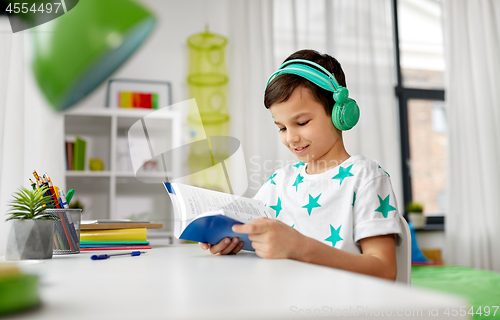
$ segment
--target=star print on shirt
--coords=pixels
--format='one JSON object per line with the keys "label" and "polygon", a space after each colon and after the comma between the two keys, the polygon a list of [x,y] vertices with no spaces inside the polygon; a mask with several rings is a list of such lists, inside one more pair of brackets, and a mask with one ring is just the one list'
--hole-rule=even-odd
{"label": "star print on shirt", "polygon": [[298,185],[303,182],[304,177],[299,174],[298,174],[293,185],[291,185],[296,187],[296,193],[298,190]]}
{"label": "star print on shirt", "polygon": [[277,204],[273,206],[268,206],[271,208],[275,210],[276,212],[276,219],[280,213],[280,211],[282,210],[281,201],[281,200],[278,196],[278,202]]}
{"label": "star print on shirt", "polygon": [[301,208],[307,208],[307,210],[310,217],[313,208],[317,207],[321,207],[322,206],[318,204],[318,200],[321,195],[321,194],[316,197],[317,198],[312,197],[309,193],[309,203]]}
{"label": "star print on shirt", "polygon": [[271,176],[270,176],[266,182],[270,180],[271,180],[271,184],[277,185],[276,184],[273,179],[277,174],[275,173]]}
{"label": "star print on shirt", "polygon": [[390,199],[390,195],[389,195],[384,199],[383,199],[378,195],[377,194],[380,204],[380,206],[374,211],[380,212],[382,213],[384,218],[387,218],[389,210],[390,211],[396,210],[397,209],[389,204]]}
{"label": "star print on shirt", "polygon": [[340,237],[339,232],[340,234],[341,224],[336,230],[331,224],[330,227],[331,235],[327,238],[324,240],[332,243],[332,247],[336,247],[335,246],[338,241],[340,241],[344,239]]}
{"label": "star print on shirt", "polygon": [[354,192],[353,199],[352,207],[353,206],[354,206],[356,199],[356,192]]}
{"label": "star print on shirt", "polygon": [[332,179],[336,179],[340,180],[340,185],[341,185],[344,179],[348,177],[354,176],[353,174],[349,172],[353,165],[353,164],[346,168],[342,167],[339,168],[339,173],[332,178]]}
{"label": "star print on shirt", "polygon": [[298,168],[303,165],[306,165],[301,161],[300,160],[297,164],[293,165],[293,167]]}

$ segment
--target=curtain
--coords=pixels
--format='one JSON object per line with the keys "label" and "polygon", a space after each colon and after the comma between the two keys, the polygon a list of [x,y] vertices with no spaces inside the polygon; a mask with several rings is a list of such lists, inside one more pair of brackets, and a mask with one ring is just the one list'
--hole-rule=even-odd
{"label": "curtain", "polygon": [[[5,222],[8,205],[12,195],[20,186],[31,187],[28,179],[32,176],[33,170],[37,170],[39,174],[48,173],[54,183],[63,188],[65,187],[64,170],[63,120],[62,115],[54,113],[47,104],[39,91],[32,75],[30,66],[31,52],[30,34],[26,32],[12,33],[7,19],[3,16],[0,20],[0,256],[5,254],[7,235],[10,224]],[[30,32],[36,32],[40,29],[35,28]]]}
{"label": "curtain", "polygon": [[[22,34],[18,35],[14,38],[11,34],[9,22],[6,16],[0,16],[0,256],[5,255],[7,234],[8,230],[5,218],[6,199],[8,195],[8,192],[4,192],[7,179],[4,178],[8,173],[3,169],[5,160],[3,160],[5,147],[3,142],[5,134],[4,133],[7,124],[6,117],[6,108],[9,89],[14,85],[8,81],[9,73],[14,67],[15,61],[11,61],[11,56],[17,56],[11,53],[14,49],[14,47],[21,47],[22,43]],[[16,42],[13,44],[13,39]]]}
{"label": "curtain", "polygon": [[360,107],[361,115],[360,120],[356,127],[344,134],[344,140],[348,152],[352,154],[359,154],[376,161],[390,174],[394,190],[399,201],[400,210],[403,206],[400,141],[399,126],[399,113],[394,93],[395,79],[394,52],[394,41],[392,29],[391,1],[385,0],[343,0],[341,1],[327,1],[327,8],[328,16],[337,18],[332,21],[327,18],[327,51],[332,53],[341,63],[346,76],[346,80],[350,94],[357,102]]}
{"label": "curtain", "polygon": [[500,122],[500,94],[497,87],[500,81],[500,2],[493,0],[470,1],[464,0],[443,1],[443,17],[445,48],[445,56],[447,68],[446,86],[448,121],[449,125],[448,172],[449,209],[446,219],[446,263],[500,272],[500,234],[498,230],[500,223],[500,198],[498,194],[500,187],[500,130],[498,126]]}
{"label": "curtain", "polygon": [[329,54],[339,60],[346,75],[346,80],[350,95],[359,104],[361,114],[359,122],[352,130],[343,133],[346,150],[351,154],[359,154],[376,161],[390,174],[394,190],[399,201],[399,210],[403,209],[401,162],[399,124],[399,115],[394,92],[395,78],[392,14],[390,0],[275,0],[274,5],[274,34],[275,62],[274,69],[278,68],[282,61],[296,50],[308,48]]}
{"label": "curtain", "polygon": [[276,127],[269,111],[264,108],[263,99],[266,82],[269,76],[275,69],[273,46],[272,1],[268,0],[229,1],[229,27],[228,66],[230,77],[229,93],[228,95],[231,118],[230,134],[240,140],[243,150],[247,169],[248,189],[246,195],[252,197],[274,170],[293,160],[293,156],[282,144]]}

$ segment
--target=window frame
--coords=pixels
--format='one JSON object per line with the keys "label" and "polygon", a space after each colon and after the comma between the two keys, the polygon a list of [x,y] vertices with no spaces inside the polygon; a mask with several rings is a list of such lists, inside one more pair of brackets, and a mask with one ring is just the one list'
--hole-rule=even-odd
{"label": "window frame", "polygon": [[[445,90],[431,89],[423,89],[407,87],[403,86],[400,58],[399,29],[398,22],[398,0],[392,0],[393,27],[394,39],[395,65],[397,80],[395,88],[395,95],[398,100],[399,113],[400,133],[401,159],[403,194],[404,205],[412,201],[411,173],[410,164],[411,166],[408,118],[408,100],[413,99],[441,101],[445,101]],[[444,230],[444,216],[427,217],[427,226],[423,229],[434,230]],[[408,221],[407,212],[404,212],[404,218]]]}

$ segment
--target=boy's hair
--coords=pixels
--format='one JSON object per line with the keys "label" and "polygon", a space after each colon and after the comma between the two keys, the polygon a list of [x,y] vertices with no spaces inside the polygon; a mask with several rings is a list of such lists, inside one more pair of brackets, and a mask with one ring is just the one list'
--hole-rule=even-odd
{"label": "boy's hair", "polygon": [[[287,101],[293,92],[298,87],[303,87],[309,89],[314,99],[323,105],[328,116],[331,116],[332,110],[335,103],[332,92],[323,89],[306,79],[300,76],[292,74],[281,74],[276,77],[270,82],[265,91],[264,98],[264,104],[267,109],[275,103],[279,103]],[[322,54],[314,50],[305,49],[296,52],[289,56],[284,62],[295,59],[302,59],[311,61],[320,65],[333,74],[340,85],[346,88],[345,75],[340,64],[336,59],[326,54]]]}

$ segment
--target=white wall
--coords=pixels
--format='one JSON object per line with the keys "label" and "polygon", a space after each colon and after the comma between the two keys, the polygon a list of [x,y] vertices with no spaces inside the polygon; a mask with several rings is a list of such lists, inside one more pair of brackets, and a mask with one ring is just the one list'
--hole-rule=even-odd
{"label": "white wall", "polygon": [[48,172],[53,180],[58,181],[58,185],[64,189],[63,169],[64,163],[64,147],[62,143],[55,143],[63,137],[63,119],[61,115],[53,111],[42,96],[35,82],[31,69],[31,35],[29,31],[12,34],[8,20],[2,19],[0,23],[0,48],[2,64],[0,68],[0,85],[2,89],[0,93],[0,106],[2,110],[0,130],[0,172],[1,176],[0,185],[0,255],[5,254],[7,235],[11,224],[4,221],[12,195],[20,186],[30,187],[28,179],[33,177],[31,173],[35,169],[41,174]]}
{"label": "white wall", "polygon": [[[143,44],[118,71],[109,78],[130,78],[134,79],[168,81],[172,82],[172,89],[173,103],[186,100],[188,96],[186,81],[188,62],[188,52],[186,42],[188,37],[196,33],[203,32],[207,23],[211,32],[226,35],[228,30],[227,15],[227,1],[221,0],[208,1],[198,0],[181,1],[169,0],[143,0],[144,5],[149,7],[156,13],[157,23],[151,35]],[[107,81],[101,85],[91,94],[75,106],[75,108],[101,107],[105,106]]]}
{"label": "white wall", "polygon": [[[154,11],[158,20],[154,31],[146,41],[117,72],[109,78],[125,78],[168,81],[172,82],[173,103],[187,99],[187,91],[186,80],[188,57],[186,42],[187,38],[192,34],[204,31],[206,23],[213,33],[228,34],[227,11],[227,1],[219,0],[210,1],[194,0],[185,1],[163,0],[146,0],[142,2]],[[26,104],[34,105],[38,108],[48,108],[47,104],[34,83],[30,68],[31,62],[29,31],[24,31],[25,36],[24,67],[26,74],[24,81],[24,95]],[[103,108],[105,104],[107,80],[87,97],[73,108]],[[8,20],[3,17],[0,26],[0,58],[5,54],[10,57],[10,40],[12,36]],[[9,224],[5,222],[3,205],[0,214],[0,256],[4,255]],[[30,172],[20,169],[10,173],[14,177],[4,184],[8,185],[19,185],[28,179]],[[30,158],[24,158],[23,167],[36,168],[41,172],[52,172],[56,171],[47,169],[44,163],[34,163]],[[60,114],[51,113],[53,127],[62,129],[62,118]],[[35,113],[26,115],[24,122],[30,122],[39,113]],[[2,64],[0,70],[4,74],[9,67]],[[61,146],[59,161],[63,159],[63,151]],[[62,177],[53,177],[57,181],[64,181]],[[61,167],[60,161],[50,163]],[[0,98],[5,97],[5,92],[0,91]],[[3,204],[9,199],[0,199]]]}

